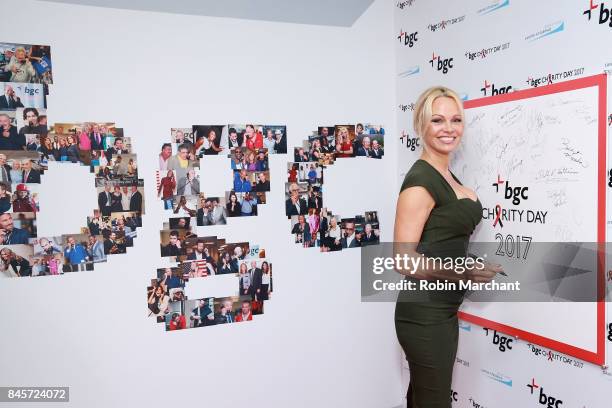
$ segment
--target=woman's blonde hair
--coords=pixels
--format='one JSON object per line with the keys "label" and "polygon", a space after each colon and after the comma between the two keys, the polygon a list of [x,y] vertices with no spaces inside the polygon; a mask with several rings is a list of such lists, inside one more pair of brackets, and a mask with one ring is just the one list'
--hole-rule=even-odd
{"label": "woman's blonde hair", "polygon": [[418,136],[423,137],[432,115],[432,107],[434,100],[440,97],[449,97],[455,101],[459,109],[463,121],[464,117],[464,112],[462,100],[455,91],[443,86],[436,86],[427,89],[420,95],[416,103],[413,116],[413,127]]}

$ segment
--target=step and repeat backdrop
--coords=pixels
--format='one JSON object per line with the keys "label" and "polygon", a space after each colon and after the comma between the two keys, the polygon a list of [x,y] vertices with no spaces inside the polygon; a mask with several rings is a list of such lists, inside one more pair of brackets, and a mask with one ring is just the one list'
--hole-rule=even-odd
{"label": "step and repeat backdrop", "polygon": [[[608,71],[612,69],[612,58],[592,44],[612,38],[609,6],[592,0],[571,2],[477,1],[466,3],[408,0],[395,3],[395,21],[397,114],[400,142],[397,185],[421,153],[421,142],[411,123],[417,96],[428,87],[440,84],[454,89],[464,101],[466,118],[463,142],[450,163],[454,174],[465,184],[475,190],[483,205],[483,218],[471,241],[499,242],[508,257],[520,258],[530,242],[606,242],[610,217],[607,204],[610,187],[607,132],[612,117],[608,113]],[[466,300],[460,311],[460,337],[451,398],[454,407],[488,407],[539,406],[567,406],[606,407],[612,402],[603,392],[583,392],[588,390],[602,390],[612,386],[612,371],[608,369],[612,339],[612,325],[605,302],[480,303]],[[601,293],[611,284],[612,276],[602,261],[589,289]],[[551,299],[558,288],[550,286]]]}

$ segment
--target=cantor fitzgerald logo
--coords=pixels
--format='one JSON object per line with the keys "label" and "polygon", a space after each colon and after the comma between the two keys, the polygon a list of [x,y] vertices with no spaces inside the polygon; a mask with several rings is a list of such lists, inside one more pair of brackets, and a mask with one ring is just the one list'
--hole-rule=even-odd
{"label": "cantor fitzgerald logo", "polygon": [[400,78],[404,78],[418,74],[420,72],[420,68],[418,65],[407,68],[406,70],[405,70],[399,73],[398,75]]}
{"label": "cantor fitzgerald logo", "polygon": [[535,41],[562,31],[564,30],[564,21],[561,21],[550,24],[546,25],[546,26],[534,33],[530,34],[525,37],[525,40],[529,42]]}
{"label": "cantor fitzgerald logo", "polygon": [[481,372],[487,377],[491,379],[501,383],[507,386],[512,387],[512,379],[509,377],[501,373],[497,372],[492,372],[488,370],[484,369],[481,369]]}
{"label": "cantor fitzgerald logo", "polygon": [[500,1],[496,1],[489,5],[485,7],[478,10],[477,13],[479,15],[485,15],[498,10],[505,7],[509,6],[510,2],[509,0],[498,0]]}

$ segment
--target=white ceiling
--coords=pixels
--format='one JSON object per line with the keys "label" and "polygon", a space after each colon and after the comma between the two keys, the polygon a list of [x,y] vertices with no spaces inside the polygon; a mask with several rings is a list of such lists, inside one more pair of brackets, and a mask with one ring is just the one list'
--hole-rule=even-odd
{"label": "white ceiling", "polygon": [[350,27],[375,0],[43,0],[46,1],[112,8],[210,16],[306,24]]}

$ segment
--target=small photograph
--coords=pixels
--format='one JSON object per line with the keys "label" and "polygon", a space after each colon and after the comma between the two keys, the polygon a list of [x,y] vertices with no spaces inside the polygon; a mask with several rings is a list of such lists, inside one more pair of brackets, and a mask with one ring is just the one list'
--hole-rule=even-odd
{"label": "small photograph", "polygon": [[214,312],[214,298],[201,298],[203,299],[187,300],[186,303],[186,307],[189,312],[190,328],[209,326],[215,324]]}
{"label": "small photograph", "polygon": [[188,196],[184,195],[175,195],[175,202],[173,208],[173,214],[184,217],[196,217],[197,213],[197,208],[199,199],[199,195],[192,195]]}
{"label": "small photograph", "polygon": [[[381,125],[366,124],[363,128],[363,133],[371,135],[379,135],[383,136],[385,133],[384,127]],[[355,126],[357,127],[357,131],[359,131],[359,127],[360,123]]]}
{"label": "small photograph", "polygon": [[340,158],[355,157],[355,148],[354,144],[355,138],[355,125],[337,125],[335,128],[335,154],[336,158]]}
{"label": "small photograph", "polygon": [[371,135],[367,134],[363,134],[356,137],[356,156],[368,157],[369,158],[381,159],[384,154],[384,136],[379,134],[375,134]]}
{"label": "small photograph", "polygon": [[179,267],[182,271],[184,279],[188,280],[192,278],[201,278],[215,275],[216,273],[215,267],[213,263],[206,260],[188,261],[184,261],[179,264]]}
{"label": "small photograph", "polygon": [[211,237],[200,237],[192,239],[186,239],[184,244],[185,248],[185,255],[179,258],[180,261],[204,260],[213,264],[217,263],[219,259],[219,254],[217,246],[217,238],[213,236]]}
{"label": "small photograph", "polygon": [[286,210],[286,214],[288,218],[294,215],[306,215],[308,208],[307,202],[308,196],[308,183],[285,183]]}
{"label": "small photograph", "polygon": [[222,125],[193,125],[193,133],[195,140],[194,145],[196,157],[201,157],[205,155],[217,155],[224,150],[222,144],[222,134],[226,126]]}
{"label": "small photograph", "polygon": [[253,301],[247,296],[241,296],[239,301],[240,307],[235,313],[235,321],[238,322],[251,321],[253,314],[253,304],[252,306]]}
{"label": "small photograph", "polygon": [[89,242],[89,236],[86,234],[73,234],[69,235],[62,235],[62,241],[63,253],[65,262],[63,266],[63,272],[76,272],[88,270],[93,270],[93,261],[88,250]]}
{"label": "small photograph", "polygon": [[157,190],[158,196],[164,203],[164,209],[169,210],[174,210],[174,197],[176,193],[177,184],[176,177],[176,172],[172,170],[167,170],[165,171],[156,171]]}
{"label": "small photograph", "polygon": [[168,223],[164,223],[164,229],[187,229],[191,227],[191,222],[192,218],[190,217],[172,217],[174,218],[169,218],[169,222]]}
{"label": "small photograph", "polygon": [[21,213],[5,213],[0,216],[0,244],[9,245],[28,244],[30,238],[33,238],[37,236],[36,229],[36,224],[35,213],[29,212],[23,212]]}
{"label": "small photograph", "polygon": [[229,156],[231,160],[231,168],[234,170],[246,170],[246,155],[245,157],[246,148],[239,147],[235,147],[230,150]]}
{"label": "small photograph", "polygon": [[270,180],[269,182],[270,176],[269,171],[257,171],[250,174],[252,186],[252,190],[256,192],[266,192],[270,191]]}
{"label": "small photograph", "polygon": [[241,216],[241,204],[238,198],[238,194],[234,191],[226,192],[226,213],[228,217],[237,217]]}
{"label": "small photograph", "polygon": [[[117,237],[117,241],[123,244],[127,247],[133,246],[133,239],[137,237],[137,231],[138,223],[137,218],[139,214],[135,212],[120,212],[116,213],[112,213],[109,217],[103,217],[103,219],[110,228],[110,232],[115,232]],[[104,235],[108,237],[109,233]]]}
{"label": "small photograph", "polygon": [[235,312],[240,309],[240,300],[239,296],[230,296],[232,297],[214,298],[214,312],[215,324],[235,323]]}
{"label": "small photograph", "polygon": [[185,300],[185,296],[184,291],[185,282],[183,279],[182,269],[178,268],[164,268],[157,270],[158,284],[164,288],[165,292],[169,294],[171,302]]}
{"label": "small photograph", "polygon": [[[236,243],[221,243],[217,242],[218,253],[223,265],[224,260],[229,264],[231,272],[229,273],[238,273],[238,263],[243,260],[248,258],[248,256],[250,253],[250,246],[248,242]],[[221,273],[228,273],[227,269]]]}
{"label": "small photograph", "polygon": [[29,244],[33,246],[33,256],[51,256],[57,254],[63,254],[64,241],[62,236],[57,237],[46,237],[34,238],[30,239]]}
{"label": "small photograph", "polygon": [[246,170],[251,172],[256,171],[265,171],[269,170],[268,154],[268,150],[264,148],[254,150],[246,149],[244,156],[245,156],[245,162],[244,167]]}
{"label": "small photograph", "polygon": [[25,244],[5,244],[0,246],[0,277],[27,277],[32,276],[32,267],[29,260],[33,258],[33,250],[32,246]]}
{"label": "small photograph", "polygon": [[315,210],[309,210],[310,214],[308,216],[304,215],[293,215],[291,218],[291,233],[294,234],[295,242],[300,244],[304,247],[312,247],[316,246],[317,236],[320,221],[318,215]]}
{"label": "small photograph", "polygon": [[[11,191],[12,187],[10,184],[4,182],[0,182],[0,214],[9,212],[13,212],[12,209],[13,195]],[[7,174],[6,170],[4,170],[4,173]]]}
{"label": "small photograph", "polygon": [[[173,331],[178,330],[187,329],[187,319],[185,315],[180,312],[170,310],[168,314],[165,315],[165,323],[167,331]],[[174,303],[183,303],[181,302],[171,302],[171,309],[175,307]]]}
{"label": "small photograph", "polygon": [[17,126],[19,130],[19,135],[23,138],[25,134],[35,134],[46,135],[48,132],[46,109],[26,108],[17,108],[15,117],[17,121]]}
{"label": "small photograph", "polygon": [[[28,184],[21,183],[17,184],[13,184],[11,188],[13,192],[12,197],[12,212],[30,212],[35,213],[40,211],[39,196],[38,192],[40,187],[40,184]],[[0,195],[2,190],[0,186]]]}
{"label": "small photograph", "polygon": [[332,125],[333,126],[319,126],[317,130],[317,135],[327,138],[331,136],[332,137],[336,136],[335,135],[336,127]]}
{"label": "small photograph", "polygon": [[341,220],[341,232],[342,230],[341,239],[341,244],[343,249],[348,248],[359,247],[361,243],[357,240],[356,233],[356,223],[355,218],[346,218]]}
{"label": "small photograph", "polygon": [[158,165],[159,171],[165,174],[168,170],[168,164],[171,157],[177,153],[177,146],[175,149],[171,143],[163,143],[161,147],[160,152],[158,155]]}
{"label": "small photograph", "polygon": [[323,206],[323,201],[322,197],[323,185],[321,184],[312,184],[308,186],[307,197],[307,205],[309,209],[313,209],[320,210]]}
{"label": "small photograph", "polygon": [[136,156],[135,154],[126,154],[124,155],[116,155],[109,160],[104,156],[105,159],[103,164],[99,164],[99,157],[96,155],[98,159],[98,165],[93,167],[95,176],[97,180],[104,180],[108,181],[121,180],[133,180],[138,178]]}
{"label": "small photograph", "polygon": [[263,147],[267,149],[270,154],[287,154],[287,149],[286,126],[272,125],[264,125],[263,130],[264,137],[263,142]]}
{"label": "small photograph", "polygon": [[177,147],[177,153],[169,158],[167,161],[166,167],[168,171],[174,170],[175,174],[176,180],[182,179],[186,177],[188,171],[199,167],[199,160],[192,151],[192,145],[184,143]]}
{"label": "small photograph", "polygon": [[[248,124],[244,125],[234,124],[229,125],[230,131],[232,128],[236,130],[237,138],[238,140],[242,140],[242,145],[239,147],[245,147],[251,150],[257,149],[264,148],[263,139],[263,133],[264,129],[263,126],[259,125]],[[230,136],[231,138],[231,132],[229,132]],[[229,146],[231,148],[231,141]]]}
{"label": "small photograph", "polygon": [[294,150],[294,162],[299,163],[305,162],[309,162],[310,158],[308,152],[308,148],[300,147],[295,147]]}
{"label": "small photograph", "polygon": [[298,176],[300,163],[290,162],[288,163],[287,164],[287,173],[288,177],[287,181],[291,183],[297,183],[298,181]]}
{"label": "small photograph", "polygon": [[[237,199],[239,203],[240,212],[240,216],[257,216],[257,205],[259,204],[258,197],[259,199],[258,193],[252,192],[247,192],[243,193],[237,193]],[[229,199],[232,199],[231,195]]]}
{"label": "small photograph", "polygon": [[378,223],[372,223],[366,222],[364,217],[360,217],[358,220],[356,217],[356,236],[361,246],[373,245],[378,244],[380,240],[379,236],[380,232]]}
{"label": "small photograph", "polygon": [[176,195],[184,195],[189,196],[196,195],[200,194],[200,178],[195,169],[189,169],[183,177],[177,180]]}
{"label": "small photograph", "polygon": [[0,174],[13,184],[24,183],[40,183],[40,176],[43,169],[38,162],[38,152],[16,151],[5,151],[0,154]]}
{"label": "small photograph", "polygon": [[186,235],[186,230],[177,230],[164,231],[160,231],[161,252],[161,256],[164,257],[172,256],[175,257],[185,255],[185,249],[183,243],[185,239]]}
{"label": "small photograph", "polygon": [[179,145],[185,143],[189,143],[193,145],[194,141],[194,131],[190,128],[171,128],[171,137],[172,143]]}
{"label": "small photograph", "polygon": [[63,274],[63,270],[64,260],[63,255],[59,254],[54,255],[34,256],[30,259],[30,263],[32,267],[32,276],[53,276]]}
{"label": "small photograph", "polygon": [[113,213],[120,213],[128,211],[135,212],[141,212],[143,207],[144,188],[136,185],[129,185],[135,181],[127,183],[121,183],[117,180],[111,181],[103,181],[104,185],[100,186],[101,182],[97,180],[96,189],[98,193],[98,208],[102,216],[109,216]]}
{"label": "small photograph", "polygon": [[245,259],[260,258],[265,258],[265,249],[261,248],[260,248],[258,244],[249,244],[248,253],[247,251]]}
{"label": "small photograph", "polygon": [[106,255],[121,254],[126,253],[126,249],[129,245],[130,247],[131,239],[124,233],[113,231],[112,228],[110,232],[104,239],[103,245],[104,247],[104,252]]}
{"label": "small photograph", "polygon": [[236,129],[233,125],[229,125],[227,132],[227,138],[224,137],[222,140],[222,146],[226,148],[232,153],[235,149],[240,149],[245,147],[244,140],[244,131],[239,132],[240,129]]}
{"label": "small photograph", "polygon": [[225,197],[212,197],[206,198],[200,195],[199,203],[199,207],[197,211],[196,220],[198,226],[217,225],[225,225],[227,222],[227,201]]}
{"label": "small photograph", "polygon": [[[149,317],[156,316],[158,322],[163,322],[166,314],[170,312],[171,306],[170,297],[166,291],[166,288],[153,280],[154,285],[147,287],[147,293],[148,315]],[[180,309],[183,302],[173,302],[172,307],[173,310]]]}
{"label": "small photograph", "polygon": [[[14,110],[18,108],[27,108],[46,109],[46,101],[43,84],[11,82],[13,83],[5,82],[0,85],[0,111],[7,110]],[[5,72],[0,72],[1,77]]]}
{"label": "small photograph", "polygon": [[320,247],[322,252],[337,251],[342,249],[342,234],[341,225],[339,217],[328,212],[326,208],[321,209],[320,224],[320,232],[319,230]]}
{"label": "small photograph", "polygon": [[12,82],[49,84],[53,83],[51,56],[50,47],[45,45],[20,44],[12,43],[0,43],[0,82]]}
{"label": "small photograph", "polygon": [[304,163],[299,163],[299,171],[298,182],[307,182],[310,184],[319,184],[323,183],[323,168],[316,162],[308,162]]}
{"label": "small photograph", "polygon": [[378,223],[378,220],[377,211],[368,211],[366,212],[365,213],[365,222],[370,223]]}

